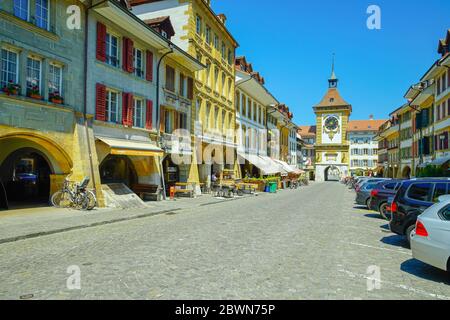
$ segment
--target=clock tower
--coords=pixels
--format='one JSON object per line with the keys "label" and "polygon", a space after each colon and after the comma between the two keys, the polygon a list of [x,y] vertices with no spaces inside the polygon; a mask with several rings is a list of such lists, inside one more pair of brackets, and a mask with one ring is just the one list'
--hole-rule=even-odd
{"label": "clock tower", "polygon": [[352,111],[352,106],[343,99],[338,90],[338,79],[335,74],[333,60],[332,73],[329,81],[329,87],[327,92],[320,103],[313,108],[316,115],[317,137],[315,147],[316,159],[315,163],[316,181],[333,181],[349,175],[349,170],[350,166],[349,159],[349,142],[347,138],[347,128],[350,115]]}

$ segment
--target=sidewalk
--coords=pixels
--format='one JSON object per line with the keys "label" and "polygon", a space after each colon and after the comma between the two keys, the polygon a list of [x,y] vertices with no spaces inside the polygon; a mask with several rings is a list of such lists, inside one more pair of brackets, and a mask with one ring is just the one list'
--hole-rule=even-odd
{"label": "sidewalk", "polygon": [[[139,209],[107,209],[109,208],[96,209],[89,212],[69,209],[60,209],[52,207],[45,207],[4,211],[0,211],[0,244],[10,242],[46,235],[90,227],[152,216],[152,215],[163,214],[175,211],[229,201],[234,201],[255,195],[240,197],[231,199],[215,198],[210,195],[203,195],[196,198],[182,198],[174,200],[169,200],[157,202],[147,202],[149,208]],[[258,196],[264,196],[264,193],[259,193]]]}

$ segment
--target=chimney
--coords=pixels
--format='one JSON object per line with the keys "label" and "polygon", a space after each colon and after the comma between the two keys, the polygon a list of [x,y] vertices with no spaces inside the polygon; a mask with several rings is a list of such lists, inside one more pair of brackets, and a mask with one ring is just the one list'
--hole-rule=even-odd
{"label": "chimney", "polygon": [[220,14],[216,16],[219,18],[223,25],[224,24],[225,26],[226,20],[227,19],[225,15],[225,14]]}
{"label": "chimney", "polygon": [[374,116],[372,114],[370,115],[369,116],[369,120],[374,120]]}

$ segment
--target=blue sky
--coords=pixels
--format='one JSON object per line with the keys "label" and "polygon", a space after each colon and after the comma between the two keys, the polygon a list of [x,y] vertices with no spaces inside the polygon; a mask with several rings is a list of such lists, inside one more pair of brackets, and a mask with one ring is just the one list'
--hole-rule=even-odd
{"label": "blue sky", "polygon": [[[296,123],[302,125],[315,123],[312,106],[320,101],[329,86],[327,80],[331,72],[332,52],[336,53],[336,73],[340,81],[339,85],[340,93],[353,107],[352,119],[367,119],[371,113],[378,119],[387,119],[389,113],[405,102],[403,96],[409,86],[417,82],[438,57],[437,51],[438,39],[443,38],[450,27],[450,1],[446,0],[344,0],[320,0],[316,1],[294,0],[212,0],[215,13],[225,13],[228,19],[227,26],[239,43],[237,54],[246,56],[248,61],[252,62],[255,70],[260,72],[266,79],[266,85],[279,101],[287,104],[294,113]],[[381,9],[382,30],[369,30],[366,26],[368,5],[377,4]]]}

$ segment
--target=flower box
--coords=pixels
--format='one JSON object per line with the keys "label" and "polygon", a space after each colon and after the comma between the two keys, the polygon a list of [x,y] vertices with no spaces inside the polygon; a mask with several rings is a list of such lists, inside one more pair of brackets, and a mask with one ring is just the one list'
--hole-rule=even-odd
{"label": "flower box", "polygon": [[63,104],[63,100],[62,99],[52,98],[49,100],[53,103],[58,104]]}
{"label": "flower box", "polygon": [[29,94],[29,97],[33,99],[42,100],[42,96],[38,94]]}

